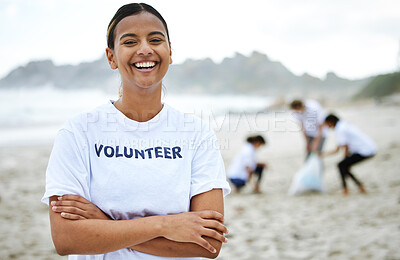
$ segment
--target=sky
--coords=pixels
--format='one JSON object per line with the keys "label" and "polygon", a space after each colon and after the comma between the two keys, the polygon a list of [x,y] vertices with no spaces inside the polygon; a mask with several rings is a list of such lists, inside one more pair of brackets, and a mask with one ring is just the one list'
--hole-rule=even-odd
{"label": "sky", "polygon": [[[265,54],[272,60],[280,62],[298,76],[307,73],[323,79],[328,72],[334,72],[343,78],[356,79],[399,70],[400,57],[400,0],[250,0],[246,1],[226,0],[198,0],[194,1],[174,0],[150,0],[145,2],[156,8],[168,23],[172,45],[173,62],[179,64],[188,59],[200,59],[209,58],[218,63],[227,57],[232,57],[237,53],[249,56],[254,50]],[[50,59],[58,65],[93,61],[103,56],[106,45],[106,31],[109,21],[120,6],[130,2],[115,0],[0,0],[0,79],[16,67],[26,65],[29,61]]]}

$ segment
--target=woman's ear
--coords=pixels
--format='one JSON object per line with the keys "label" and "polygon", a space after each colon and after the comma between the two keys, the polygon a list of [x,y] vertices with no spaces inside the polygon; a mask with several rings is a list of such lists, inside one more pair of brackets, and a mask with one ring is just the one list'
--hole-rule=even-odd
{"label": "woman's ear", "polygon": [[170,50],[169,63],[170,64],[172,64],[173,60],[172,59],[172,50]]}
{"label": "woman's ear", "polygon": [[112,69],[114,70],[118,68],[117,62],[115,60],[114,55],[114,51],[112,49],[108,48],[106,48],[106,53],[107,59],[111,68]]}

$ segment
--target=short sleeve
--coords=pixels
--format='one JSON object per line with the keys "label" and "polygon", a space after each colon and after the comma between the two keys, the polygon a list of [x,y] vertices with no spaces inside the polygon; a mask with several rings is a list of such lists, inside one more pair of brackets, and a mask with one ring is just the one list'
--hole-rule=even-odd
{"label": "short sleeve", "polygon": [[45,193],[41,200],[44,203],[48,204],[50,196],[59,195],[72,194],[79,195],[89,200],[89,174],[84,162],[84,154],[87,147],[84,142],[78,142],[73,133],[67,130],[63,129],[58,132],[58,133],[55,139],[53,147],[46,172],[46,188]]}
{"label": "short sleeve", "polygon": [[347,144],[347,140],[346,133],[343,128],[342,128],[337,131],[336,132],[336,137],[338,146],[343,146]]}
{"label": "short sleeve", "polygon": [[243,153],[242,161],[243,159],[243,164],[245,167],[249,167],[250,169],[254,171],[256,169],[257,165],[256,156],[250,148],[246,149],[246,153],[244,155]]}
{"label": "short sleeve", "polygon": [[290,113],[292,117],[296,120],[300,122],[302,121],[303,117],[301,113],[297,111],[291,111],[291,113]]}
{"label": "short sleeve", "polygon": [[209,191],[213,189],[219,188],[223,190],[223,195],[225,196],[229,194],[231,190],[229,185],[226,179],[226,174],[223,160],[221,154],[219,150],[219,145],[216,137],[214,133],[211,133],[208,137],[204,139],[196,149],[194,156],[192,160],[191,175],[191,188],[190,195],[191,199],[195,195]]}

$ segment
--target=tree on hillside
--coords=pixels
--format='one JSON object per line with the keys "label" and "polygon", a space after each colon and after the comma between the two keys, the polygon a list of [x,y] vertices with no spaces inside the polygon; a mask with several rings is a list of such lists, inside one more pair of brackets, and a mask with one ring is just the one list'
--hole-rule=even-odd
{"label": "tree on hillside", "polygon": [[391,95],[396,93],[400,93],[400,72],[394,72],[396,73],[385,74],[379,75],[375,77],[357,94],[355,96],[356,99],[365,98],[378,98]]}

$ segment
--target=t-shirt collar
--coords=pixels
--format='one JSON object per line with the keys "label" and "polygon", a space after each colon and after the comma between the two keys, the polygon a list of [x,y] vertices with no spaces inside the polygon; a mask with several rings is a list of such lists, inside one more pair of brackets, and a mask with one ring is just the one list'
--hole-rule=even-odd
{"label": "t-shirt collar", "polygon": [[115,101],[111,100],[109,100],[108,104],[113,112],[115,112],[119,120],[129,126],[137,128],[141,128],[143,127],[147,128],[151,125],[155,125],[163,121],[167,115],[168,106],[164,103],[162,103],[163,106],[161,110],[154,117],[147,121],[143,122],[139,122],[129,118],[114,106]]}

